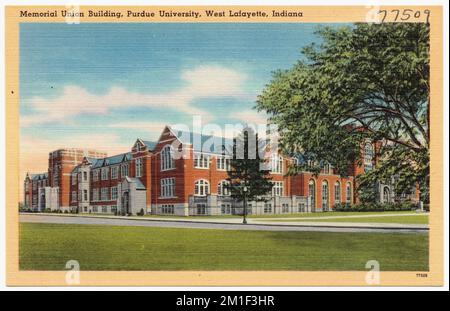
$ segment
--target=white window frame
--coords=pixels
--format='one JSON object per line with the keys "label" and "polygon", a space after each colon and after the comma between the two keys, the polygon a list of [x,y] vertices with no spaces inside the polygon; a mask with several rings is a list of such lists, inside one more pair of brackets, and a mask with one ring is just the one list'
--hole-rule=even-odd
{"label": "white window frame", "polygon": [[194,184],[194,195],[197,196],[206,196],[210,194],[210,184],[208,180],[204,179],[198,179],[200,180],[196,180]]}
{"label": "white window frame", "polygon": [[346,185],[346,203],[350,203],[351,205],[352,201],[352,186],[350,182],[347,182]]}
{"label": "white window frame", "polygon": [[129,176],[129,164],[127,163],[125,163],[121,165],[121,176],[122,178],[128,176]]}
{"label": "white window frame", "polygon": [[230,190],[225,186],[229,185],[229,181],[225,180],[221,180],[218,184],[217,193],[218,195],[223,196],[229,196],[231,195]]}
{"label": "white window frame", "polygon": [[94,171],[93,169],[93,181],[95,182],[99,180],[99,169],[95,169]]}
{"label": "white window frame", "polygon": [[211,156],[208,154],[207,154],[200,152],[194,152],[194,168],[199,169],[208,169],[210,168]]}
{"label": "white window frame", "polygon": [[160,157],[161,162],[160,165],[160,170],[163,171],[170,170],[175,168],[175,162],[173,156],[173,151],[172,146],[168,145],[167,145],[161,150]]}
{"label": "white window frame", "polygon": [[371,143],[367,142],[366,142],[364,146],[364,171],[367,172],[373,169],[374,148],[374,147]]}
{"label": "white window frame", "polygon": [[341,203],[341,184],[338,180],[335,184],[334,193],[335,191],[334,195],[336,205],[337,203]]}
{"label": "white window frame", "polygon": [[278,154],[279,153],[275,153],[270,156],[271,169],[271,174],[283,174],[283,157]]}
{"label": "white window frame", "polygon": [[142,177],[143,173],[143,163],[142,159],[144,158],[136,158],[135,161],[135,176],[138,177]]}
{"label": "white window frame", "polygon": [[165,178],[161,179],[160,183],[161,185],[161,197],[166,198],[171,198],[175,197],[175,178],[171,177],[172,178]]}
{"label": "white window frame", "polygon": [[231,167],[231,158],[223,155],[221,156],[217,156],[216,159],[216,169],[220,171],[229,171]]}
{"label": "white window frame", "polygon": [[322,186],[321,190],[322,198],[322,210],[328,210],[330,209],[329,202],[329,195],[330,191],[329,189],[329,185],[328,181],[324,180],[323,182],[322,180]]}
{"label": "white window frame", "polygon": [[119,166],[115,165],[117,166],[112,166],[111,169],[111,179],[117,179],[119,174]]}
{"label": "white window frame", "polygon": [[118,198],[118,188],[117,186],[113,186],[112,188],[111,186],[111,200],[117,200]]}
{"label": "white window frame", "polygon": [[282,181],[272,181],[273,185],[272,190],[272,196],[284,196],[284,182]]}
{"label": "white window frame", "polygon": [[109,167],[105,167],[101,169],[101,179],[102,181],[110,179],[109,178]]}

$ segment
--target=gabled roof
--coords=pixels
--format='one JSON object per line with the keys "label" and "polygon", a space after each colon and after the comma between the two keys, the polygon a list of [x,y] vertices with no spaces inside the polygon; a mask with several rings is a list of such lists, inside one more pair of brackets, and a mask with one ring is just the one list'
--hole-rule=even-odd
{"label": "gabled roof", "polygon": [[43,173],[39,174],[30,174],[31,181],[32,180],[40,180],[47,179],[48,177],[48,173]]}
{"label": "gabled roof", "polygon": [[100,167],[113,165],[121,163],[125,161],[129,161],[131,158],[131,151],[127,153],[121,154],[104,158],[100,159],[96,159],[95,163],[92,164],[92,168],[98,168]]}
{"label": "gabled roof", "polygon": [[139,190],[145,190],[146,188],[139,178],[132,178],[127,176],[124,178],[128,181],[126,182],[132,183],[136,183],[136,189]]}
{"label": "gabled roof", "polygon": [[142,141],[146,146],[149,150],[154,150],[157,144],[157,142],[151,141],[142,140]]}
{"label": "gabled roof", "polygon": [[216,136],[197,133],[180,130],[174,129],[170,129],[174,135],[178,138],[182,144],[187,144],[192,145],[194,151],[204,152],[211,153],[222,154],[226,151],[231,152],[233,145],[233,139]]}

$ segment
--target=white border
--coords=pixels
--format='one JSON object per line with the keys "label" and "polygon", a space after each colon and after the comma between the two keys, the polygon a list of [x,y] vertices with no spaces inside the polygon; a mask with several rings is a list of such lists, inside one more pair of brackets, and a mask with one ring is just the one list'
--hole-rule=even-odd
{"label": "white border", "polygon": [[0,31],[2,35],[1,46],[1,90],[2,96],[0,112],[1,116],[0,139],[2,149],[6,151],[5,128],[5,47],[5,5],[100,5],[188,5],[278,5],[380,5],[442,5],[444,18],[443,31],[444,82],[442,86],[444,90],[443,108],[444,114],[443,140],[444,144],[444,161],[443,165],[444,171],[444,216],[445,220],[444,227],[444,287],[337,287],[333,288],[327,287],[53,287],[49,288],[27,287],[6,287],[5,270],[6,251],[5,240],[6,227],[5,212],[5,188],[6,184],[5,167],[5,152],[1,152],[0,157],[2,164],[0,183],[0,224],[1,228],[0,241],[0,290],[12,291],[33,290],[37,291],[58,290],[69,291],[92,290],[100,290],[105,289],[114,291],[121,290],[127,291],[136,290],[168,291],[172,290],[191,291],[202,291],[209,290],[213,291],[244,290],[288,291],[299,290],[310,291],[321,290],[325,291],[342,290],[371,291],[388,290],[409,290],[413,291],[432,290],[449,290],[449,276],[448,272],[449,260],[448,256],[449,228],[448,216],[449,194],[445,189],[449,189],[449,146],[448,142],[449,125],[448,118],[449,114],[448,77],[448,4],[445,0],[409,1],[400,0],[392,1],[381,0],[373,1],[342,0],[338,1],[323,0],[303,1],[282,0],[278,1],[270,0],[231,0],[227,1],[217,0],[202,1],[198,0],[156,0],[152,1],[138,0],[127,1],[83,0],[70,1],[64,0],[57,1],[29,0],[24,3],[17,1],[3,0],[0,18]]}

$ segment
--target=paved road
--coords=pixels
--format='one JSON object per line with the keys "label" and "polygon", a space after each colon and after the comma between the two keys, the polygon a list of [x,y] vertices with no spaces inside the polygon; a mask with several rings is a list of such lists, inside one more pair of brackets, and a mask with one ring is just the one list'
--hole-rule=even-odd
{"label": "paved road", "polygon": [[243,225],[244,224],[197,221],[191,221],[141,218],[142,219],[131,219],[111,217],[70,216],[58,215],[32,214],[20,214],[20,222],[37,223],[79,224],[90,225],[136,226],[155,227],[186,228],[211,229],[238,230],[253,230],[276,231],[295,231],[338,232],[364,232],[387,233],[427,233],[428,229],[424,228],[410,227],[391,227],[375,226],[365,227],[339,224],[339,226],[329,225],[321,223],[316,225],[311,223],[307,224],[264,224],[258,223]]}

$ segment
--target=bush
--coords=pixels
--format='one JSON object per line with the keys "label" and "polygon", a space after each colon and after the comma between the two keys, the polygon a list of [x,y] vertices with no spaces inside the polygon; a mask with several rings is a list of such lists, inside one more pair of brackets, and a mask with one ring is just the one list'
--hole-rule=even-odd
{"label": "bush", "polygon": [[141,210],[136,214],[139,216],[144,216],[145,213],[142,207]]}
{"label": "bush", "polygon": [[418,207],[414,203],[408,202],[401,203],[360,203],[352,205],[346,203],[342,204],[344,203],[335,204],[333,210],[340,212],[372,212],[395,211],[410,211],[415,209]]}

